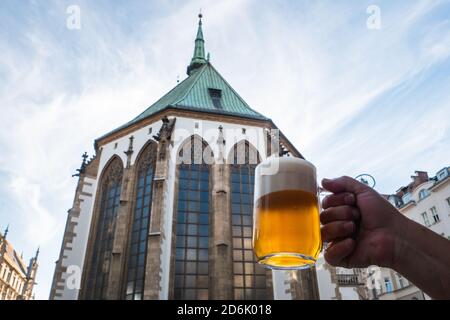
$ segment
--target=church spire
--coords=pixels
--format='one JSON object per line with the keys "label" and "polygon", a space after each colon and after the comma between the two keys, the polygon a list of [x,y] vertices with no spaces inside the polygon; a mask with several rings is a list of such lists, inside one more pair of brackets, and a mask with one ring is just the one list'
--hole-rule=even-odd
{"label": "church spire", "polygon": [[37,261],[40,251],[40,246],[38,246],[35,256],[34,260],[35,258],[35,261]]}
{"label": "church spire", "polygon": [[6,240],[6,238],[7,237],[9,230],[9,224],[8,224],[4,232],[4,235],[3,235]]}
{"label": "church spire", "polygon": [[199,21],[197,35],[195,41],[195,45],[193,57],[192,56],[191,62],[187,69],[187,75],[191,75],[192,71],[198,68],[207,62],[206,58],[205,57],[205,51],[203,34],[202,27],[202,19],[203,15],[201,13],[197,16],[199,17]]}

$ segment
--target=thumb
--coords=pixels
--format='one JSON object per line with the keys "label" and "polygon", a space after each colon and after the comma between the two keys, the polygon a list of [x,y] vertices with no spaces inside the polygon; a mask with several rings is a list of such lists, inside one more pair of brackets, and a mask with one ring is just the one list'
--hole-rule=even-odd
{"label": "thumb", "polygon": [[364,192],[369,187],[364,184],[350,177],[346,176],[344,176],[334,179],[328,179],[326,178],[322,180],[322,184],[323,188],[333,193],[337,193],[348,192],[352,193],[357,194]]}

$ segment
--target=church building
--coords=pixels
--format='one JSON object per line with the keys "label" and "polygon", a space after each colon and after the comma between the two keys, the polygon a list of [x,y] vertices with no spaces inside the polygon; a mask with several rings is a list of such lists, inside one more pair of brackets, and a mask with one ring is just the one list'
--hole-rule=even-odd
{"label": "church building", "polygon": [[315,269],[289,272],[268,270],[255,263],[252,244],[254,170],[258,163],[271,156],[303,157],[300,153],[278,129],[272,121],[250,107],[216,70],[205,52],[201,14],[199,21],[193,56],[187,70],[187,77],[161,98],[134,119],[95,140],[95,155],[89,159],[85,153],[79,172],[73,207],[69,210],[60,253],[55,269],[50,299],[123,299],[127,300],[168,299],[318,299],[318,293]]}

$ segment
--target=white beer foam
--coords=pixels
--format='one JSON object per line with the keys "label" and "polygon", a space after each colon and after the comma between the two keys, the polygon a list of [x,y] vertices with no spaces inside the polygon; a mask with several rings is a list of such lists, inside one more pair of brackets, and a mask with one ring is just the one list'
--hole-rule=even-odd
{"label": "white beer foam", "polygon": [[[255,201],[265,195],[274,192],[285,190],[302,190],[317,195],[317,190],[316,169],[313,164],[303,159],[290,157],[271,157],[257,165],[255,173]],[[278,161],[278,170],[273,174],[265,172],[264,169],[273,165],[272,161]]]}

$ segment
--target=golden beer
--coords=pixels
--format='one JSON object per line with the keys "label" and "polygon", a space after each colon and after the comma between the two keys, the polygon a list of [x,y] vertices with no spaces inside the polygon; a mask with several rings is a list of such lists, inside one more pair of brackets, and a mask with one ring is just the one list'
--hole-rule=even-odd
{"label": "golden beer", "polygon": [[321,249],[320,224],[315,170],[314,166],[305,160],[293,158],[287,160],[279,157],[279,167],[275,173],[264,176],[257,167],[255,175],[254,226],[253,235],[253,243],[254,251],[259,263],[274,269],[297,269],[309,267],[315,263]]}

